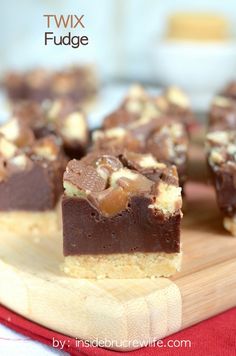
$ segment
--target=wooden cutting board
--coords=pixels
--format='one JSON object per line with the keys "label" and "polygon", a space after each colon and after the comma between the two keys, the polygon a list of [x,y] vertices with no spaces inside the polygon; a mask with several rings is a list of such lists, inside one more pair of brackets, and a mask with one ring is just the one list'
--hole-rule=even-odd
{"label": "wooden cutting board", "polygon": [[[166,278],[134,280],[80,280],[66,277],[60,270],[59,266],[63,260],[61,236],[43,236],[37,241],[31,237],[1,234],[0,239],[0,303],[31,320],[56,331],[78,338],[93,340],[136,340],[143,341],[148,339],[153,340],[172,333],[177,330],[170,319],[165,326],[162,321],[168,319],[170,311],[166,309],[166,300],[170,281]],[[236,305],[236,239],[223,230],[221,219],[216,206],[214,192],[212,188],[200,182],[192,182],[187,184],[186,195],[186,211],[183,221],[183,229],[182,238],[184,254],[182,272],[171,279],[179,288],[182,298],[182,329],[187,327]],[[173,307],[181,302],[174,297],[171,301]],[[128,349],[132,347],[123,345],[122,349]],[[121,348],[118,346],[113,344],[112,348]]]}

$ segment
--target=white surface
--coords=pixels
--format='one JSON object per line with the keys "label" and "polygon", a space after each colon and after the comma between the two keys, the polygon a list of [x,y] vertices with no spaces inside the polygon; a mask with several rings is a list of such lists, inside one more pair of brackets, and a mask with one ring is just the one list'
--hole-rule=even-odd
{"label": "white surface", "polygon": [[54,355],[63,356],[69,355],[68,354],[42,344],[36,341],[34,341],[27,337],[17,333],[6,327],[0,324],[0,355],[3,356],[50,356]]}
{"label": "white surface", "polygon": [[[96,62],[104,79],[118,77],[148,81],[154,81],[152,62],[150,51],[156,40],[161,37],[165,31],[167,17],[173,12],[186,10],[195,11],[211,11],[225,15],[230,20],[230,32],[236,34],[236,0],[200,0],[196,1],[182,0],[167,0],[163,1],[151,0],[122,0],[118,1],[102,0],[89,1],[75,0],[64,1],[60,0],[40,0],[36,1],[28,0],[1,0],[0,25],[1,33],[0,56],[1,75],[3,69],[11,67],[24,68],[37,65],[43,65],[55,67],[81,61],[92,61]],[[74,34],[88,34],[90,41],[89,45],[79,49],[73,49],[68,46],[49,46],[45,47],[43,41],[46,28],[44,14],[81,14],[85,15],[84,21],[86,28],[82,30],[75,29]]]}
{"label": "white surface", "polygon": [[230,41],[223,43],[199,43],[189,42],[161,41],[153,49],[154,66],[155,70],[156,78],[165,86],[177,84],[187,92],[192,102],[194,109],[201,110],[207,110],[212,98],[212,94],[220,91],[225,85],[229,81],[236,78],[236,41]]}

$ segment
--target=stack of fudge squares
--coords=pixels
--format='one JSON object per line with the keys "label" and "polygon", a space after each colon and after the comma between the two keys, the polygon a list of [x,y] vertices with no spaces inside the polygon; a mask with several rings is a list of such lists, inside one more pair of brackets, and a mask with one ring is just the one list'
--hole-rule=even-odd
{"label": "stack of fudge squares", "polygon": [[[90,134],[85,115],[81,109],[81,101],[70,95],[59,95],[55,97],[48,92],[46,77],[37,81],[34,72],[33,79],[34,92],[29,85],[33,83],[29,79],[15,78],[9,91],[12,101],[10,119],[0,126],[0,161],[1,165],[0,186],[0,225],[16,232],[21,225],[21,233],[44,234],[59,230],[59,210],[62,205],[63,240],[65,260],[62,268],[67,275],[83,278],[136,278],[170,276],[180,270],[181,259],[180,227],[182,216],[182,194],[187,175],[186,169],[190,126],[193,118],[188,99],[179,89],[172,87],[157,96],[151,96],[140,86],[136,85],[131,88],[121,105],[103,120],[101,127]],[[50,100],[43,100],[47,95]]]}
{"label": "stack of fudge squares", "polygon": [[232,82],[219,94],[214,98],[209,112],[208,131],[206,138],[207,153],[208,165],[210,170],[213,183],[215,188],[218,206],[223,216],[223,225],[232,235],[236,236],[236,82]]}
{"label": "stack of fudge squares", "polygon": [[82,278],[137,278],[169,276],[180,270],[181,264],[180,226],[182,215],[182,192],[186,178],[186,170],[189,130],[193,117],[187,97],[178,88],[170,88],[156,97],[152,97],[139,86],[133,86],[120,107],[105,118],[100,129],[93,132],[88,154],[80,160],[73,159],[67,165],[63,180],[65,190],[62,201],[63,235],[65,261],[63,267],[64,272],[69,275]]}
{"label": "stack of fudge squares", "polygon": [[0,221],[1,229],[5,228],[11,231],[34,234],[45,234],[58,231],[58,208],[63,190],[62,178],[69,158],[76,157],[80,158],[85,152],[89,138],[86,118],[75,102],[68,98],[59,98],[44,106],[34,101],[24,101],[18,102],[13,105],[9,120],[0,126]]}
{"label": "stack of fudge squares", "polygon": [[33,100],[37,102],[42,102],[46,100],[53,100],[64,97],[70,98],[71,100],[75,101],[84,107],[89,106],[95,99],[98,89],[98,81],[95,69],[91,66],[82,65],[80,66],[76,66],[55,70],[43,68],[35,68],[24,72],[14,71],[8,72],[4,77],[1,84],[11,102],[18,102],[24,100]]}

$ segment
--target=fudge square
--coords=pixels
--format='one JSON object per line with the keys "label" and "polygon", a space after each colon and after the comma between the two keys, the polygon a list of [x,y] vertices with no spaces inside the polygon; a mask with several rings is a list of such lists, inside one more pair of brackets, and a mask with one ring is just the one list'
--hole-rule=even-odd
{"label": "fudge square", "polygon": [[0,221],[1,231],[5,230],[23,235],[28,234],[47,234],[58,230],[58,205],[63,191],[62,180],[63,174],[68,160],[61,150],[61,145],[54,136],[50,136],[37,140],[31,142],[32,136],[27,134],[28,131],[23,131],[20,135],[15,138],[14,142],[9,140],[0,133]]}
{"label": "fudge square", "polygon": [[220,210],[221,210],[223,217],[223,224],[226,230],[228,230],[232,235],[236,236],[236,186],[235,182],[236,172],[236,131],[221,130],[223,131],[216,131],[208,133],[206,138],[207,150],[208,164],[212,177],[216,193],[217,201]]}
{"label": "fudge square", "polygon": [[103,154],[99,151],[90,153],[81,160],[72,160],[68,163],[63,180],[65,190],[62,202],[63,228],[63,240],[65,261],[62,268],[66,274],[76,277],[85,278],[136,278],[170,276],[180,269],[181,263],[180,238],[180,229],[182,200],[176,167],[159,162],[150,154],[131,153],[127,151],[114,155]]}
{"label": "fudge square", "polygon": [[12,137],[12,131],[17,131],[17,126],[23,126],[33,131],[33,134],[37,139],[53,135],[59,138],[62,142],[62,147],[66,155],[72,158],[80,158],[85,154],[89,140],[89,132],[86,117],[79,106],[79,104],[68,98],[57,98],[56,100],[47,102],[42,105],[32,100],[18,102],[13,105],[12,116],[10,120],[0,127],[0,133],[2,132],[6,133]]}
{"label": "fudge square", "polygon": [[180,182],[180,186],[183,188],[187,178],[187,166],[189,139],[189,135],[186,122],[187,116],[187,111],[183,113],[181,109],[177,104],[178,102],[187,104],[187,98],[176,89],[168,90],[168,96],[151,97],[142,87],[133,85],[124,100],[123,104],[105,118],[100,129],[92,132],[92,143],[91,150],[101,150],[109,152],[115,148],[124,148],[130,151],[141,153],[150,153],[159,161],[175,165],[178,171]]}

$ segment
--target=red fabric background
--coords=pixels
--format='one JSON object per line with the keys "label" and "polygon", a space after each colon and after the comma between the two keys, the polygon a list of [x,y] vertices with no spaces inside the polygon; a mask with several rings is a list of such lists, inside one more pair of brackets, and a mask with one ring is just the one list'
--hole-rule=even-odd
{"label": "red fabric background", "polygon": [[[163,340],[165,343],[169,340],[191,340],[191,348],[172,348],[168,347],[164,348],[154,347],[148,347],[126,353],[127,356],[152,356],[156,355],[167,356],[183,356],[187,355],[216,356],[236,356],[236,307],[228,311],[168,337]],[[0,322],[16,331],[52,347],[52,339],[55,338],[62,341],[66,341],[66,346],[63,350],[68,352],[72,355],[89,356],[111,356],[123,354],[123,352],[119,353],[95,347],[86,347],[84,346],[76,347],[75,340],[64,335],[47,329],[24,318],[5,308],[0,305]]]}

